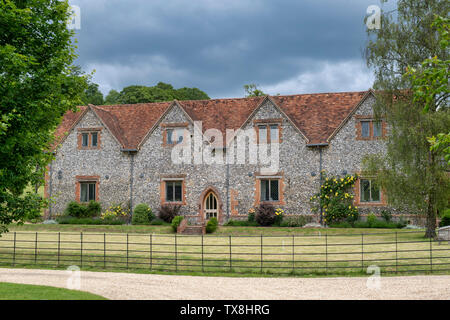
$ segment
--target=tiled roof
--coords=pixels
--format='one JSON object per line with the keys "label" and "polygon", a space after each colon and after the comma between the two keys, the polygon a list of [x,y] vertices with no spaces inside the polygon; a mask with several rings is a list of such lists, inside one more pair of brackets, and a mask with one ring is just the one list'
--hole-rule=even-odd
{"label": "tiled roof", "polygon": [[[281,96],[271,96],[272,101],[283,111],[308,140],[308,144],[325,143],[351,113],[368,91],[358,92],[327,93]],[[140,143],[173,102],[162,102],[106,106],[90,106],[120,143],[124,149],[137,149]],[[215,127],[225,133],[226,129],[239,129],[260,104],[264,101],[265,97],[253,97],[251,98],[223,99],[181,101],[177,102],[194,121],[202,121],[203,131]],[[81,107],[78,113],[68,112],[56,131],[56,135],[61,142],[64,133],[69,131],[88,107]]]}

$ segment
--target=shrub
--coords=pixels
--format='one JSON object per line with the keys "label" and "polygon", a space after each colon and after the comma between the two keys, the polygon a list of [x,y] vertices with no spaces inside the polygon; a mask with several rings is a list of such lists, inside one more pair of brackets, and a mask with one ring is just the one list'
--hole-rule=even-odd
{"label": "shrub", "polygon": [[284,209],[283,211],[281,208],[277,208],[275,211],[275,218],[274,225],[279,226],[280,226],[283,220]]}
{"label": "shrub", "polygon": [[124,224],[124,221],[116,220],[105,220],[97,218],[76,218],[68,216],[63,216],[56,219],[59,224],[64,224],[85,225],[120,225]]}
{"label": "shrub", "polygon": [[74,217],[77,218],[81,218],[86,217],[87,207],[75,201],[70,201],[72,202],[69,202],[64,212],[66,216]]}
{"label": "shrub", "polygon": [[100,215],[101,211],[101,205],[100,203],[93,200],[91,200],[88,204],[86,208],[86,216],[89,217],[95,217]]}
{"label": "shrub", "polygon": [[147,204],[143,203],[136,205],[132,217],[132,224],[135,225],[148,225],[155,217],[151,209]]}
{"label": "shrub", "polygon": [[392,214],[391,212],[386,210],[382,210],[381,213],[382,218],[387,222],[390,222],[392,219]]}
{"label": "shrub", "polygon": [[357,220],[359,214],[356,206],[353,206],[352,201],[354,197],[351,192],[357,179],[357,175],[347,175],[341,178],[337,177],[327,177],[324,171],[320,172],[323,180],[324,180],[319,192],[310,198],[311,206],[311,210],[314,212],[320,212],[321,208],[325,217],[324,222],[327,224],[332,224],[338,222],[346,221],[352,223]]}
{"label": "shrub", "polygon": [[294,215],[296,216],[289,216],[283,217],[283,219],[280,225],[282,227],[302,227],[307,224],[307,218],[304,216],[298,215]]}
{"label": "shrub", "polygon": [[124,223],[128,223],[130,220],[130,210],[126,208],[125,208],[120,204],[116,204],[118,205],[113,205],[109,207],[106,211],[102,213],[101,218],[103,221],[107,222],[116,221],[120,221]]}
{"label": "shrub", "polygon": [[440,227],[449,226],[450,224],[450,209],[446,209],[444,212],[444,213],[439,225]]}
{"label": "shrub", "polygon": [[248,211],[248,222],[255,222],[255,210],[254,208],[250,208]]}
{"label": "shrub", "polygon": [[275,209],[272,205],[268,204],[261,204],[257,209],[255,219],[258,224],[262,226],[270,226],[274,224],[276,220]]}
{"label": "shrub", "polygon": [[377,219],[374,213],[370,213],[367,217],[367,222],[369,226],[370,227],[375,226],[376,222],[377,224]]}
{"label": "shrub", "polygon": [[180,205],[163,205],[159,210],[159,218],[166,222],[171,223],[174,217],[177,216],[181,207]]}
{"label": "shrub", "polygon": [[175,216],[172,221],[171,224],[172,230],[175,232],[177,232],[177,229],[181,222],[184,218],[183,216]]}
{"label": "shrub", "polygon": [[168,225],[168,223],[158,218],[156,218],[150,222],[150,225]]}
{"label": "shrub", "polygon": [[210,218],[206,225],[206,233],[212,233],[217,230],[218,226],[218,222],[217,218],[213,217],[214,218]]}

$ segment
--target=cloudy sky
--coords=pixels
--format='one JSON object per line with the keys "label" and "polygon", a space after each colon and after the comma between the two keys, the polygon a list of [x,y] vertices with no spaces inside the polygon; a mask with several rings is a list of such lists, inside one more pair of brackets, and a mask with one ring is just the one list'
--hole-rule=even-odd
{"label": "cloudy sky", "polygon": [[[81,29],[76,30],[78,60],[76,61],[87,73],[95,69],[94,80],[105,95],[111,89],[121,90],[125,86],[137,84],[151,86],[160,81],[170,83],[176,87],[198,87],[213,98],[230,97],[243,97],[243,84],[256,83],[268,94],[287,94],[365,90],[372,86],[373,77],[361,54],[366,42],[366,26],[363,22],[369,5],[380,5],[380,0],[69,0],[70,4],[79,6],[81,13]],[[381,8],[392,8],[392,4]]]}

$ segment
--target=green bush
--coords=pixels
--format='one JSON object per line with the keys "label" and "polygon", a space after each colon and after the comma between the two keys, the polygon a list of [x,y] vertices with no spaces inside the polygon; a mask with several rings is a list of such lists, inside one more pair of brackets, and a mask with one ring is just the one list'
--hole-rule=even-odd
{"label": "green bush", "polygon": [[440,227],[449,226],[450,224],[450,209],[447,209],[445,210],[439,225]]}
{"label": "green bush", "polygon": [[307,224],[307,218],[304,216],[298,215],[294,215],[296,216],[285,216],[280,224],[281,227],[302,227]]}
{"label": "green bush", "polygon": [[212,233],[216,231],[218,227],[218,222],[217,218],[213,217],[214,218],[210,218],[206,225],[206,233]]}
{"label": "green bush", "polygon": [[172,230],[175,232],[177,232],[177,229],[181,222],[184,218],[183,216],[178,216],[174,217],[171,223]]}
{"label": "green bush", "polygon": [[100,215],[101,211],[101,205],[97,202],[92,200],[87,204],[78,203],[77,201],[73,201],[69,202],[64,212],[66,216],[68,216],[76,218],[92,218]]}
{"label": "green bush", "polygon": [[367,222],[369,226],[370,227],[374,226],[377,222],[377,218],[374,213],[370,213],[367,217]]}
{"label": "green bush", "polygon": [[168,225],[170,224],[158,218],[156,218],[150,222],[150,225]]}
{"label": "green bush", "polygon": [[143,203],[141,203],[136,206],[133,213],[132,220],[132,224],[135,225],[148,225],[155,217],[151,209],[147,204]]}
{"label": "green bush", "polygon": [[328,226],[331,228],[352,228],[353,226],[349,222],[345,221],[341,222],[335,223],[333,223]]}
{"label": "green bush", "polygon": [[255,213],[256,212],[252,211],[248,213],[248,222],[255,222]]}
{"label": "green bush", "polygon": [[234,220],[231,219],[225,223],[225,226],[258,226],[258,223],[256,221],[252,221]]}

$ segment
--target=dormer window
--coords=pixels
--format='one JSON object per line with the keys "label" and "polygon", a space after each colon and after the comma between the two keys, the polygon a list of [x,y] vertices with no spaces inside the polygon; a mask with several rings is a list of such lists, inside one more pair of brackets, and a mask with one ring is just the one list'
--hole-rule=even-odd
{"label": "dormer window", "polygon": [[100,149],[100,134],[101,128],[79,128],[78,131],[79,131],[78,136],[78,149],[83,149],[87,150],[94,149]]}
{"label": "dormer window", "polygon": [[259,119],[255,120],[254,119],[255,127],[257,131],[257,138],[258,144],[275,143],[281,143],[281,127],[282,119]]}
{"label": "dormer window", "polygon": [[375,140],[386,136],[386,122],[382,120],[376,120],[371,116],[355,116],[357,120],[356,123],[356,140]]}

